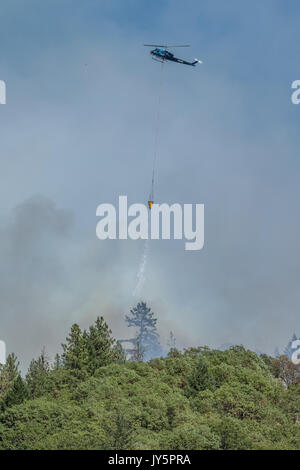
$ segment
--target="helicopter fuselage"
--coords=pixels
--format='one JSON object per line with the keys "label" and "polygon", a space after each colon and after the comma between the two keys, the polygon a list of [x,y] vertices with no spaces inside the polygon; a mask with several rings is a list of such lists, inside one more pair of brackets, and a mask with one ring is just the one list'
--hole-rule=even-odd
{"label": "helicopter fuselage", "polygon": [[161,49],[158,48],[151,50],[150,53],[153,56],[151,57],[162,62],[167,61],[171,61],[179,63],[186,65],[195,66],[197,62],[198,61],[193,62],[189,62],[182,59],[176,57],[170,52],[164,49]]}

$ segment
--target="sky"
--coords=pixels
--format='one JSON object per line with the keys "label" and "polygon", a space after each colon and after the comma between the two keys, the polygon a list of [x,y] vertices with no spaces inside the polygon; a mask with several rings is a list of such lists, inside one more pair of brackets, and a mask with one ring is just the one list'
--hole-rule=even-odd
{"label": "sky", "polygon": [[[282,350],[294,332],[300,334],[299,316],[300,230],[298,203],[300,194],[298,136],[300,108],[291,103],[291,83],[300,78],[298,37],[300,6],[298,1],[269,0],[248,2],[237,0],[146,1],[142,0],[1,0],[0,79],[6,81],[7,105],[0,105],[0,254],[0,339],[6,342],[7,352],[15,352],[24,366],[45,347],[51,358],[57,352],[74,322],[86,329],[102,314],[118,339],[129,337],[123,316],[141,299],[146,300],[156,315],[163,345],[167,343],[169,332],[173,330],[179,348],[204,345],[216,347],[226,344],[242,344],[251,349],[272,354],[277,346]],[[117,204],[119,195],[127,195],[129,203],[146,203],[150,188],[161,65],[152,61],[144,43],[191,44],[190,49],[177,49],[177,53],[188,59],[199,58],[204,64],[193,68],[170,63],[164,66],[159,128],[155,198],[160,202],[205,204],[205,246],[200,252],[185,252],[183,241],[150,241],[148,248],[145,281],[138,298],[133,295],[144,247],[143,241],[101,241],[96,238],[96,207],[103,202]]]}

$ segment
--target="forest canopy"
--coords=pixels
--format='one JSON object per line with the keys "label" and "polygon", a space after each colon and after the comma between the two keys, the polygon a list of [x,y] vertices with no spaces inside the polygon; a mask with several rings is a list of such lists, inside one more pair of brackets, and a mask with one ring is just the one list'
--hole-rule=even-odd
{"label": "forest canopy", "polygon": [[[5,364],[0,367],[0,450],[26,449],[158,449],[181,450],[292,449],[300,449],[300,392],[298,368],[284,355],[277,358],[257,354],[237,345],[224,351],[210,349],[206,347],[191,348],[180,352],[172,346],[166,356],[153,358],[144,363],[143,354],[134,354],[129,361],[120,343],[114,339],[108,326],[102,317],[98,317],[93,325],[83,332],[78,324],[73,325],[60,353],[50,362],[44,349],[38,358],[32,360],[25,377],[21,377],[17,357],[13,354],[9,355]],[[151,337],[158,346],[156,334],[152,330]],[[136,321],[138,311],[134,310],[131,317]]]}

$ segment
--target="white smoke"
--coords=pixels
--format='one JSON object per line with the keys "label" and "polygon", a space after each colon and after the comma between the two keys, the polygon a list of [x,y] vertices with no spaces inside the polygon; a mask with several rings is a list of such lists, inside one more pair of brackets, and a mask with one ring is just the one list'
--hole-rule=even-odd
{"label": "white smoke", "polygon": [[133,291],[133,296],[135,297],[139,297],[140,295],[145,282],[146,274],[147,261],[149,250],[149,240],[145,240],[144,248],[143,251],[137,275],[137,280],[136,285]]}

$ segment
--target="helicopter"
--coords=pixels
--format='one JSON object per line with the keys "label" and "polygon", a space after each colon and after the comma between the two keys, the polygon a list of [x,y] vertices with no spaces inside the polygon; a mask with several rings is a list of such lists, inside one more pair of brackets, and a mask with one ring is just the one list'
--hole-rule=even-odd
{"label": "helicopter", "polygon": [[148,44],[144,44],[145,47],[155,47],[155,49],[151,50],[150,53],[152,55],[152,59],[161,62],[170,61],[178,63],[185,65],[194,66],[199,63],[200,64],[204,63],[203,62],[195,58],[193,62],[189,62],[184,60],[180,58],[175,57],[174,54],[168,51],[168,48],[189,47],[191,46],[187,45],[162,45]]}

